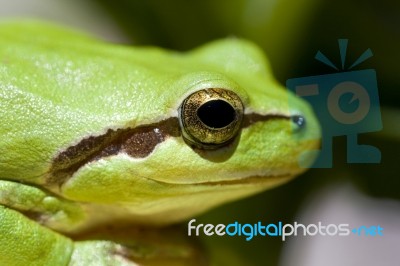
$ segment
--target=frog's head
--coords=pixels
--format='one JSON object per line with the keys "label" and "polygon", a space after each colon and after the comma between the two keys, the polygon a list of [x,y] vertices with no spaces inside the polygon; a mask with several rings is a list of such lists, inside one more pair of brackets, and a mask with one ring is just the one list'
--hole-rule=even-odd
{"label": "frog's head", "polygon": [[144,222],[167,223],[190,217],[222,203],[250,195],[286,182],[303,171],[312,164],[315,156],[310,150],[318,149],[320,134],[318,123],[309,105],[288,92],[271,77],[269,67],[261,51],[253,45],[241,40],[231,39],[215,42],[186,54],[171,54],[150,49],[143,58],[157,58],[156,67],[160,77],[151,92],[136,86],[136,109],[145,110],[134,123],[125,128],[109,129],[104,135],[87,138],[65,150],[54,160],[53,175],[49,182],[58,184],[64,197],[78,201],[94,203],[106,210],[111,207],[119,218],[131,215]]}

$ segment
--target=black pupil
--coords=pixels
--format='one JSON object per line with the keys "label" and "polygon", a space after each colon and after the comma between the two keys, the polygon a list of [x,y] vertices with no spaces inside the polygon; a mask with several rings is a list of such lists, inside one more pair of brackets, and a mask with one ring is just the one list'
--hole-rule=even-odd
{"label": "black pupil", "polygon": [[235,120],[236,114],[234,108],[230,104],[225,101],[221,100],[210,100],[199,107],[197,111],[197,115],[202,122],[209,127],[214,128],[222,128],[227,126]]}

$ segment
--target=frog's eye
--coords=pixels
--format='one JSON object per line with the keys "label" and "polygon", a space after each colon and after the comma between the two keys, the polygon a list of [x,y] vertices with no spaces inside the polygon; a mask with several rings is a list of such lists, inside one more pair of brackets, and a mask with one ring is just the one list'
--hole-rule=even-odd
{"label": "frog's eye", "polygon": [[243,118],[244,109],[242,101],[236,93],[226,89],[214,88],[210,88],[197,91],[187,97],[180,106],[179,113],[179,118],[183,136],[185,140],[199,148],[208,149],[214,149],[220,147],[232,140],[238,134]]}

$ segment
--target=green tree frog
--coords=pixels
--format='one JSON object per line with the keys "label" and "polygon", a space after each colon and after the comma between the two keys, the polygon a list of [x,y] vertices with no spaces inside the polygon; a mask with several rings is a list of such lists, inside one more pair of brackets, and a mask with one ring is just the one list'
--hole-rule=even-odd
{"label": "green tree frog", "polygon": [[[298,157],[307,150],[317,149],[319,144],[319,126],[309,106],[289,93],[274,80],[264,55],[255,45],[247,41],[232,38],[213,42],[188,52],[176,52],[150,47],[130,47],[102,42],[79,32],[41,22],[14,22],[2,22],[0,31],[0,265],[138,265],[187,265],[192,260],[200,265],[196,248],[170,236],[170,242],[157,238],[157,228],[186,220],[211,208],[283,184],[305,170],[298,165]],[[315,158],[310,154],[301,158],[309,166]],[[153,228],[144,232],[134,228]]]}

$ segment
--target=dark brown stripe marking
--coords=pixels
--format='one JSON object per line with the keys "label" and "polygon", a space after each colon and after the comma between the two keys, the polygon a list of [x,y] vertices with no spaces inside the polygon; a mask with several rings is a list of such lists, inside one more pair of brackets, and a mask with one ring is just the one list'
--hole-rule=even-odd
{"label": "dark brown stripe marking", "polygon": [[96,136],[91,136],[83,140],[76,145],[68,148],[62,152],[54,159],[50,172],[50,177],[47,181],[48,185],[57,184],[61,184],[82,166],[92,161],[95,161],[101,158],[124,152],[134,158],[143,158],[149,155],[159,143],[163,142],[167,137],[176,137],[180,136],[180,131],[178,118],[173,117],[154,124],[145,125],[134,128],[130,128],[114,130],[109,129],[104,135]]}
{"label": "dark brown stripe marking", "polygon": [[[70,147],[60,153],[54,160],[46,183],[49,185],[61,185],[75,172],[84,165],[90,162],[98,160],[102,158],[124,152],[134,158],[145,158],[152,152],[157,145],[169,137],[179,137],[181,134],[178,117],[172,117],[157,123],[141,126],[134,128],[130,128],[114,130],[109,129],[105,134],[98,136],[91,136],[83,140],[76,145]],[[262,115],[254,114],[245,114],[241,128],[245,128],[257,122],[266,121],[273,119],[290,119],[290,116],[278,115]]]}
{"label": "dark brown stripe marking", "polygon": [[262,122],[270,120],[279,119],[286,119],[288,120],[292,118],[290,116],[277,114],[262,115],[255,113],[250,113],[252,114],[248,114],[244,115],[243,119],[242,128],[244,128],[248,127],[257,122]]}

